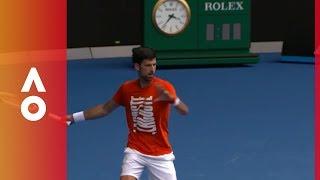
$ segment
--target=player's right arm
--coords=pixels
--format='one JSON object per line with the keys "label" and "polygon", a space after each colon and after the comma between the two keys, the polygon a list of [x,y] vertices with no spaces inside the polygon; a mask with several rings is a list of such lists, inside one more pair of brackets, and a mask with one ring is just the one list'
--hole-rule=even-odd
{"label": "player's right arm", "polygon": [[100,104],[96,106],[80,112],[72,114],[67,116],[67,122],[69,121],[71,124],[78,121],[89,120],[91,120],[106,116],[109,114],[119,106],[112,98],[111,100],[110,100],[103,104]]}
{"label": "player's right arm", "polygon": [[105,116],[106,116],[112,112],[114,110],[121,105],[123,105],[124,87],[124,85],[121,85],[120,87],[112,98],[108,101],[103,104],[100,104],[96,106],[83,111],[77,112],[67,116],[67,124],[69,125],[73,123],[82,121],[86,120],[90,120]]}
{"label": "player's right arm", "polygon": [[114,102],[114,100],[110,99],[112,100],[110,100],[103,104],[100,104],[94,107],[88,109],[84,111],[84,116],[86,120],[94,119],[99,118],[105,116],[106,116],[112,112],[115,109],[119,106],[118,104]]}

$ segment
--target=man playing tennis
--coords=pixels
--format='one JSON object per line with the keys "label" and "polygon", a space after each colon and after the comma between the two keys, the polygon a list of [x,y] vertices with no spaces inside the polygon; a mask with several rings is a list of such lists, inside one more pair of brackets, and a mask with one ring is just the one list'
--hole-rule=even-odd
{"label": "man playing tennis", "polygon": [[127,81],[121,85],[111,100],[105,103],[83,111],[68,115],[67,120],[72,123],[76,123],[85,120],[93,119],[106,116],[119,106],[124,106],[126,111],[127,123],[129,131],[128,136],[128,141],[122,165],[122,171],[120,176],[120,180],[139,180],[145,166],[149,170],[149,180],[177,180],[176,173],[173,161],[175,158],[170,144],[168,138],[168,124],[170,109],[170,105],[174,106],[180,114],[185,115],[188,113],[188,108],[177,96],[174,88],[172,84],[166,81],[154,76],[156,69],[156,55],[154,50],[150,48],[139,47],[132,50],[133,54],[132,56],[134,67],[138,73],[138,79]]}

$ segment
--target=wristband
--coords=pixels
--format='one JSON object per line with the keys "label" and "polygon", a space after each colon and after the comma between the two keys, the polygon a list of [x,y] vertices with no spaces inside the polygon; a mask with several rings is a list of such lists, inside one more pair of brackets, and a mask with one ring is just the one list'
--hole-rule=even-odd
{"label": "wristband", "polygon": [[177,97],[174,101],[173,106],[178,106],[180,104],[181,100]]}
{"label": "wristband", "polygon": [[81,112],[73,113],[73,116],[72,114],[74,121],[74,122],[78,122],[85,121],[85,118],[84,113],[82,110]]}

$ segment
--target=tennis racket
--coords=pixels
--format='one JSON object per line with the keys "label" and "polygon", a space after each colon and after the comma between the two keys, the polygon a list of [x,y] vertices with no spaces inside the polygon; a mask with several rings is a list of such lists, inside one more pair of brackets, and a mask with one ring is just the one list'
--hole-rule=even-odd
{"label": "tennis racket", "polygon": [[[21,101],[21,99],[16,95],[11,93],[0,91],[0,102],[18,109],[20,109]],[[61,124],[65,125],[66,123],[68,126],[72,123],[70,121],[66,121],[66,118],[64,118],[58,115],[49,112],[48,115],[48,117],[56,121]],[[29,106],[29,110],[34,111],[36,111],[38,107],[34,104],[32,104]]]}

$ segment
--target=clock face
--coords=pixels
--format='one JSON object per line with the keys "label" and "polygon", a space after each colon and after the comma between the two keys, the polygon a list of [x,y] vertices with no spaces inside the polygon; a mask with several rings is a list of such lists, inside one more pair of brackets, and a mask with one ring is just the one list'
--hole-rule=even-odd
{"label": "clock face", "polygon": [[159,0],[155,6],[153,12],[153,22],[157,29],[164,33],[168,35],[175,35],[182,32],[187,26],[190,20],[190,9],[187,3],[183,0]]}

